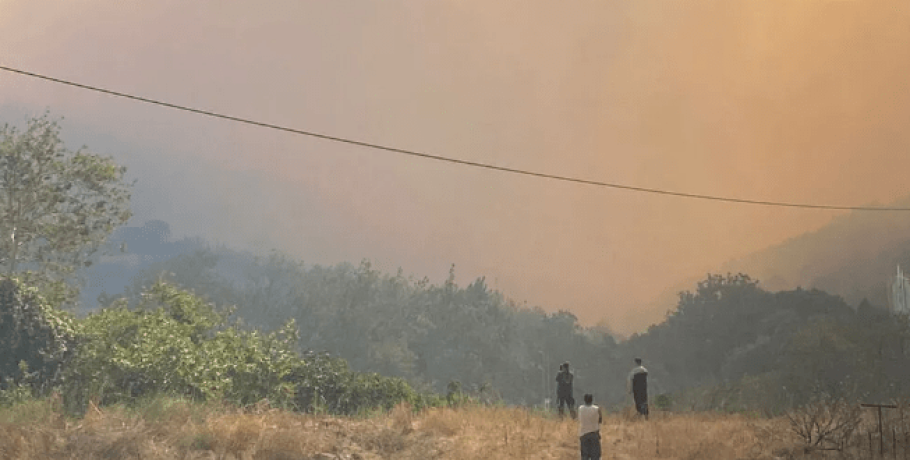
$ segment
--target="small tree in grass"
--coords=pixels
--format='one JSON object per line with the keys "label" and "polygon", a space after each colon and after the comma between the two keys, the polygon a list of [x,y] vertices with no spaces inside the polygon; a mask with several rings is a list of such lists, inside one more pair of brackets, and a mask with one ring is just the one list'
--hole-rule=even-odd
{"label": "small tree in grass", "polygon": [[832,397],[825,394],[815,396],[812,401],[786,412],[786,416],[790,424],[791,431],[804,441],[806,447],[810,449],[831,448],[842,451],[861,422],[861,411],[859,405],[850,402],[843,398]]}

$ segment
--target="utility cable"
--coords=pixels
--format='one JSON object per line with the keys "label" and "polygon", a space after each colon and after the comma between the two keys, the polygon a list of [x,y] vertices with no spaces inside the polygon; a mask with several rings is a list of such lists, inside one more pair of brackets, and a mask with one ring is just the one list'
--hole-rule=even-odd
{"label": "utility cable", "polygon": [[515,174],[608,188],[686,198],[755,205],[828,210],[859,211],[910,211],[910,208],[892,207],[849,206],[758,200],[690,193],[626,185],[533,171],[441,156],[417,151],[393,147],[272,124],[189,107],[119,92],[0,65],[1,70],[56,83],[169,108],[227,120],[316,138],[320,139],[427,159]]}

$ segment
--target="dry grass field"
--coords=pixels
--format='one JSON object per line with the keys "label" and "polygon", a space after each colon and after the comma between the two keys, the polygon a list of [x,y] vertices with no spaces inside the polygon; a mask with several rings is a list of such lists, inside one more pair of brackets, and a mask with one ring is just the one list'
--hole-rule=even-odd
{"label": "dry grass field", "polygon": [[[82,419],[65,419],[50,401],[33,402],[0,411],[0,456],[4,459],[324,459],[578,459],[576,423],[518,408],[477,407],[432,409],[417,413],[400,406],[389,413],[355,418],[295,414],[263,407],[243,412],[162,399],[132,409],[91,407]],[[861,458],[857,455],[832,452],[803,453],[786,420],[705,413],[679,414],[655,414],[647,423],[627,413],[608,415],[602,428],[603,459],[686,459]]]}

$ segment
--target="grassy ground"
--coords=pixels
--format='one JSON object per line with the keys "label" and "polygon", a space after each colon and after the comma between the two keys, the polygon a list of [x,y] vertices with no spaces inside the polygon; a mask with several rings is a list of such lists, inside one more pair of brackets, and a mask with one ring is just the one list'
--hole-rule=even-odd
{"label": "grassy ground", "polygon": [[[90,408],[82,419],[64,418],[53,401],[31,402],[0,410],[0,458],[7,459],[270,459],[578,459],[578,441],[575,422],[518,408],[477,407],[432,409],[416,414],[402,406],[386,414],[349,418],[294,414],[262,407],[244,412],[168,399],[156,399],[131,408]],[[760,459],[787,458],[798,442],[789,432],[786,420],[705,413],[677,414],[654,414],[648,423],[628,413],[608,414],[601,431],[604,459]]]}

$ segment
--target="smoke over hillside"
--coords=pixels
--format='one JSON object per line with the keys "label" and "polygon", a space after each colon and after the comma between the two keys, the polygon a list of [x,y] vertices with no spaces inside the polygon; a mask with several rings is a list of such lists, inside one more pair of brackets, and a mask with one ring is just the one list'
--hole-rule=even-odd
{"label": "smoke over hillside", "polygon": [[[891,201],[907,194],[910,138],[910,8],[903,2],[729,1],[582,1],[573,5],[519,0],[360,3],[276,1],[263,9],[238,1],[212,5],[164,0],[137,5],[98,0],[61,5],[39,2],[3,2],[0,41],[13,50],[7,65],[149,97],[303,129],[479,162],[644,187],[762,200],[855,205]],[[141,180],[136,192],[137,224],[157,218],[172,224],[175,236],[200,235],[239,246],[280,249],[308,261],[324,263],[370,259],[383,268],[443,279],[452,262],[467,281],[481,275],[516,299],[553,310],[570,309],[589,325],[602,319],[618,332],[633,332],[661,319],[674,298],[649,309],[657,294],[745,256],[828,224],[837,213],[707,202],[558,183],[391,155],[223,122],[4,74],[0,76],[0,103],[38,112],[47,107],[89,131],[117,136],[127,148],[116,153]],[[798,276],[802,262],[799,257],[777,259],[779,277]]]}
{"label": "smoke over hillside", "polygon": [[[896,266],[910,267],[910,213],[881,213],[870,212],[852,214],[838,218],[818,231],[798,236],[771,248],[726,264],[725,270],[747,272],[762,280],[765,287],[772,290],[792,289],[798,286],[813,287],[843,296],[847,302],[855,306],[864,298],[879,306],[888,306],[889,279],[895,275]],[[910,199],[903,199],[893,204],[904,207],[910,206]]]}

